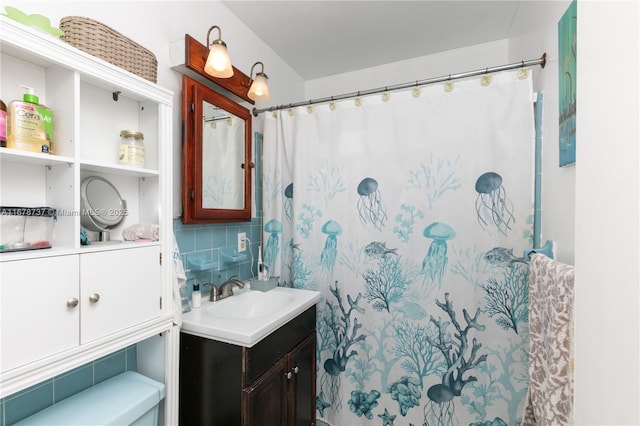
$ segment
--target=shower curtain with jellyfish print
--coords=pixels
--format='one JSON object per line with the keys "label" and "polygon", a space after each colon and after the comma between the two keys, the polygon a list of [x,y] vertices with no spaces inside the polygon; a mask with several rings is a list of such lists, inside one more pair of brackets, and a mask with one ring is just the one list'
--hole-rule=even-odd
{"label": "shower curtain with jellyfish print", "polygon": [[316,417],[332,425],[518,425],[527,390],[528,324],[528,260],[521,256],[532,243],[534,160],[534,125],[531,77],[520,70],[408,90],[265,113],[263,160],[264,261],[280,279],[280,285],[320,291],[323,297],[317,306],[317,378]]}

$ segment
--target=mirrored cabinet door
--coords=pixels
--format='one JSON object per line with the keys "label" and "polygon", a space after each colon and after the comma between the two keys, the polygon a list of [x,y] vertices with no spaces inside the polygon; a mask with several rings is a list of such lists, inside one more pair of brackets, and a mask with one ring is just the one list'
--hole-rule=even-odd
{"label": "mirrored cabinet door", "polygon": [[182,116],[184,129],[182,169],[183,183],[183,223],[211,223],[245,221],[251,221],[251,171],[253,167],[251,147],[251,118],[249,110],[187,76],[183,76],[183,89]]}

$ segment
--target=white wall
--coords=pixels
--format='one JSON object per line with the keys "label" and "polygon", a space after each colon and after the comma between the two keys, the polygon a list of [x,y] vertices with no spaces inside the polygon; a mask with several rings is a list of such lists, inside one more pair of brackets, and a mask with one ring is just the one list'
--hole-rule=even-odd
{"label": "white wall", "polygon": [[318,79],[307,81],[305,87],[305,98],[293,100],[298,101],[328,97],[335,95],[353,93],[359,91],[378,88],[400,84],[467,71],[483,69],[488,66],[505,64],[507,59],[506,52],[508,44],[507,40],[502,40],[443,52],[356,71]]}
{"label": "white wall", "polygon": [[639,125],[640,115],[639,100],[640,6],[637,1],[611,2],[578,1],[577,123],[576,208],[575,232],[576,282],[576,314],[575,419],[577,424],[638,425],[640,421],[639,357],[640,313],[639,191]]}
{"label": "white wall", "polygon": [[578,1],[577,161],[575,166],[558,168],[558,56],[557,23],[568,6],[570,1],[552,2],[524,2],[514,26],[522,32],[510,40],[509,51],[511,60],[543,50],[547,52],[547,67],[534,81],[535,89],[545,93],[542,211],[542,237],[556,241],[556,259],[576,265],[575,302],[575,424],[580,425],[640,425],[638,378],[639,295],[638,208],[639,177],[638,172],[638,38],[639,12],[637,2]]}
{"label": "white wall", "polygon": [[[169,44],[189,34],[205,45],[208,28],[216,24],[222,28],[222,38],[227,44],[233,65],[248,75],[252,66],[257,60],[265,63],[265,73],[270,76],[270,85],[272,96],[271,104],[290,102],[303,96],[305,83],[300,76],[251,31],[225,6],[217,0],[205,1],[109,1],[95,0],[73,1],[16,1],[1,1],[2,11],[5,5],[16,7],[27,14],[39,13],[49,18],[53,26],[58,27],[61,18],[67,16],[82,16],[96,20],[114,29],[154,53],[158,62],[158,84],[174,92],[173,154],[174,158],[174,218],[181,213],[181,128],[180,121],[181,75],[169,68]],[[258,132],[261,128],[261,120],[254,120],[254,130]]]}

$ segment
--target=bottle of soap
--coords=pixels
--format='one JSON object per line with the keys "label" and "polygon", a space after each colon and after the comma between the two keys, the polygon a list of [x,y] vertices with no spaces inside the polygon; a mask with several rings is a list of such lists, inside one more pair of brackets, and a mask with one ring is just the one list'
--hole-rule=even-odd
{"label": "bottle of soap", "polygon": [[0,147],[5,147],[7,146],[6,141],[6,124],[7,108],[5,103],[0,99]]}
{"label": "bottle of soap", "polygon": [[43,105],[39,105],[39,99],[33,88],[23,85],[19,85],[26,90],[22,101],[16,100],[10,102],[7,117],[7,147],[26,151],[42,153],[53,153],[53,115],[52,110]]}
{"label": "bottle of soap", "polygon": [[201,294],[199,286],[199,284],[195,284],[193,285],[192,298],[192,308],[196,309],[201,307]]}

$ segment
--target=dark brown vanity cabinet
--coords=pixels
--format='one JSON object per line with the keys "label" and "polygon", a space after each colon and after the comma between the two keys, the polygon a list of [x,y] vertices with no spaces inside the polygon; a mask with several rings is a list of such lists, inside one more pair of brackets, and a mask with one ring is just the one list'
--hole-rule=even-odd
{"label": "dark brown vanity cabinet", "polygon": [[315,425],[315,390],[316,358],[315,306],[313,306],[250,348],[230,344],[187,334],[181,332],[180,357],[180,399],[179,416],[181,425],[264,426],[286,426]]}

